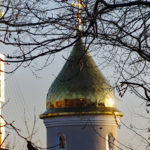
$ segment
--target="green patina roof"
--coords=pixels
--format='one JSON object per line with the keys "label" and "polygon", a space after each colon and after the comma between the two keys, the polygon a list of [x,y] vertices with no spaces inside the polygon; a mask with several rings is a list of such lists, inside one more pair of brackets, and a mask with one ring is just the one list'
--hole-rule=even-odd
{"label": "green patina roof", "polygon": [[[85,50],[85,47],[81,39],[76,42],[76,43],[70,55],[61,71],[49,89],[47,96],[47,112],[46,114],[50,113],[65,112],[69,107],[72,112],[76,112],[78,107],[78,109],[84,107],[84,112],[87,107],[87,111],[92,109],[93,112],[93,108],[97,111],[96,109],[102,107],[104,108],[106,99],[110,98],[114,99],[114,103],[115,102],[115,98],[113,94],[109,85],[105,79],[103,75],[98,69],[89,53]],[[74,106],[74,101],[78,101],[75,103],[79,103],[79,107],[77,104]],[[58,105],[57,106],[57,102],[61,102]],[[65,104],[69,102],[69,105]],[[71,104],[73,106],[70,106],[70,102]],[[67,111],[68,113],[71,111]],[[115,103],[114,106],[115,108]]]}
{"label": "green patina roof", "polygon": [[[63,68],[51,86],[48,92],[47,97],[47,103],[52,103],[58,100],[71,99],[69,100],[80,99],[87,99],[91,104],[91,102],[96,104],[104,103],[106,96],[110,95],[113,96],[111,92],[110,86],[109,86],[101,72],[99,71],[92,58],[89,54],[85,49],[84,45],[81,40],[78,40],[73,49],[70,56],[67,61]],[[49,105],[48,104],[47,109],[49,109]]]}

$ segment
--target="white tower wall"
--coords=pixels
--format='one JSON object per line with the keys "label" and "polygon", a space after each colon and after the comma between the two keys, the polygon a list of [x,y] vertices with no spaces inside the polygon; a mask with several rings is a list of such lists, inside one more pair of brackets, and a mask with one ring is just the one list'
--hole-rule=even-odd
{"label": "white tower wall", "polygon": [[[4,70],[4,64],[3,59],[4,61],[4,55],[0,54],[0,115],[2,115],[2,105],[5,101],[5,83],[4,76],[4,72],[5,68]],[[5,136],[5,127],[1,127],[0,130],[0,142],[1,144],[4,140]],[[0,117],[0,125],[3,126],[5,124],[3,119]],[[2,146],[3,148],[4,146],[4,142]]]}
{"label": "white tower wall", "polygon": [[[117,117],[117,121],[115,116],[111,115],[89,115],[87,116],[74,116],[56,117],[48,118],[44,119],[44,122],[47,129],[47,149],[50,150],[110,150],[108,140],[108,134],[112,134],[114,138],[113,148],[115,148],[112,150],[117,150],[117,129],[119,121],[119,117]],[[65,138],[64,144],[65,142],[65,148],[60,148],[60,136],[62,136],[62,134]]]}

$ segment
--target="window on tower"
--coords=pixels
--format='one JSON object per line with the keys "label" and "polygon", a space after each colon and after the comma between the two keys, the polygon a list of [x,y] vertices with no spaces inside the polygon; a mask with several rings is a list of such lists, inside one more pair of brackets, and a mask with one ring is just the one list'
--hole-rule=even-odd
{"label": "window on tower", "polygon": [[64,135],[60,135],[59,138],[59,149],[61,150],[65,150],[66,148],[66,139]]}
{"label": "window on tower", "polygon": [[109,133],[106,137],[106,150],[114,150],[114,144],[115,138],[114,138],[112,133]]}

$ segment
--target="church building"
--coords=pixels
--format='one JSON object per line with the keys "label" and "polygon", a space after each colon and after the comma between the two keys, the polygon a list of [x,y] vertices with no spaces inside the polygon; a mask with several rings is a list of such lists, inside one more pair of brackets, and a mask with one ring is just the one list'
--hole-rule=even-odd
{"label": "church building", "polygon": [[122,113],[116,109],[116,100],[110,85],[108,83],[103,75],[99,70],[94,61],[88,52],[81,38],[78,38],[77,42],[76,42],[70,55],[61,71],[52,84],[49,89],[47,94],[46,109],[44,113],[40,115],[40,118],[43,119],[47,130],[47,149],[50,150],[117,150],[117,130],[119,123],[120,117],[122,117]]}

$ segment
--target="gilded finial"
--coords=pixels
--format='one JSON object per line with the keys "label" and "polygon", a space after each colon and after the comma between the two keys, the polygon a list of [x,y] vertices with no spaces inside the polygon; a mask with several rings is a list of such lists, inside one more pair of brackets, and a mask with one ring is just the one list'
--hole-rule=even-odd
{"label": "gilded finial", "polygon": [[78,30],[81,31],[82,29],[82,19],[81,18],[82,8],[86,6],[83,4],[82,5],[82,0],[76,0],[77,2],[78,3],[74,3],[73,1],[72,6],[76,6],[78,8],[78,12],[77,12],[76,16],[78,23]]}

